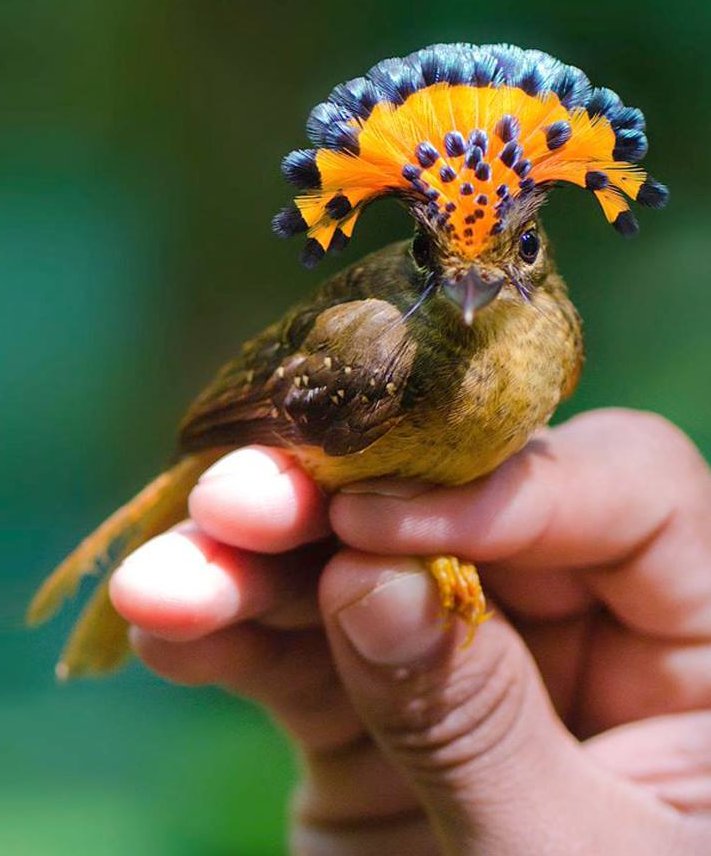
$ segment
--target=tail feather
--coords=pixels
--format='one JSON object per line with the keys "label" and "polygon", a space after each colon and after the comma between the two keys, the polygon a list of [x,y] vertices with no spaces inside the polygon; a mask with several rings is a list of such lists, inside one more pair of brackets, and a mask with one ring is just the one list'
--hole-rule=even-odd
{"label": "tail feather", "polygon": [[109,598],[109,578],[107,575],[100,583],[88,602],[74,626],[55,669],[56,679],[63,681],[77,677],[104,674],[118,669],[129,656],[128,624],[114,609]]}
{"label": "tail feather", "polygon": [[44,582],[33,598],[27,613],[27,620],[30,625],[42,623],[51,617],[66,600],[74,596],[83,578],[89,575],[105,577],[83,611],[73,630],[57,667],[57,676],[62,679],[84,674],[99,673],[113,669],[122,663],[128,653],[127,626],[113,608],[108,597],[108,575],[126,556],[148,540],[183,519],[187,510],[187,497],[200,475],[216,456],[213,451],[186,457],[145,487],[139,494],[113,514],[75,549]]}

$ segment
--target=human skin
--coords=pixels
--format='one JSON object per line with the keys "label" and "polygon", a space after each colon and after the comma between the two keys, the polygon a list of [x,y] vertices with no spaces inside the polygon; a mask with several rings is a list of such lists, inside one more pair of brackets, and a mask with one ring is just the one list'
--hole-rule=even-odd
{"label": "human skin", "polygon": [[[178,684],[216,684],[264,705],[289,733],[304,759],[304,776],[294,800],[290,847],[298,854],[484,854],[494,856],[708,854],[711,850],[711,483],[708,465],[684,434],[658,416],[619,410],[591,412],[538,435],[527,447],[484,480],[454,489],[399,482],[372,482],[327,499],[280,450],[251,448],[229,454],[204,475],[190,497],[190,520],[143,546],[116,571],[110,588],[114,605],[131,624],[134,648],[149,668]],[[434,585],[413,556],[450,554],[476,561],[495,612],[467,647],[465,627],[444,628]],[[318,542],[334,531],[343,547]]]}

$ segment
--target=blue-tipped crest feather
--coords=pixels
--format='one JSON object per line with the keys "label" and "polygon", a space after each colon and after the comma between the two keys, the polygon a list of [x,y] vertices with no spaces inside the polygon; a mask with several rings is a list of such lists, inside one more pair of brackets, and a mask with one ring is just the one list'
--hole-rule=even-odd
{"label": "blue-tipped crest feather", "polygon": [[297,149],[286,155],[282,161],[282,173],[289,182],[298,188],[306,190],[318,188],[320,184],[320,176],[316,161],[317,149]]}
{"label": "blue-tipped crest feather", "polygon": [[[335,86],[326,101],[315,106],[307,120],[307,133],[315,149],[298,149],[286,156],[282,165],[285,177],[301,191],[320,191],[322,184],[316,149],[327,149],[356,156],[360,153],[359,135],[377,105],[384,102],[399,107],[418,91],[433,85],[488,87],[515,86],[534,98],[553,91],[568,111],[583,107],[593,120],[599,115],[609,122],[615,138],[612,157],[623,165],[641,162],[648,150],[644,116],[639,109],[625,106],[617,94],[608,88],[593,88],[584,72],[539,50],[523,49],[510,44],[476,45],[461,43],[431,45],[402,58],[388,58],[374,65],[365,75]],[[468,133],[463,129],[447,131],[436,140],[422,139],[413,153],[412,162],[402,165],[402,176],[409,184],[405,193],[422,196],[433,207],[440,192],[430,187],[421,171],[433,168],[446,185],[454,181],[457,170],[445,159],[463,157],[465,167],[472,170],[477,181],[489,181],[490,169],[485,131],[474,128]],[[535,165],[525,158],[525,147],[519,137],[519,116],[504,115],[494,131],[504,144],[500,160],[516,174],[509,193],[519,196],[535,189]],[[304,251],[304,263],[312,267],[327,251],[339,249],[348,241],[341,227],[350,210],[346,193],[333,186],[334,195],[323,200],[323,216],[339,225],[327,249],[310,237]],[[309,230],[297,207],[286,209],[274,218],[273,227],[278,234],[286,236]],[[637,202],[648,207],[662,207],[669,197],[665,187],[649,177],[638,191]],[[559,120],[545,128],[549,151],[562,150],[571,138],[572,124]],[[614,174],[591,170],[586,177],[585,187],[598,192],[614,182]],[[632,213],[624,212],[615,219],[615,227],[624,234],[632,234],[638,229]],[[466,196],[473,189],[470,182],[463,181],[460,192]]]}

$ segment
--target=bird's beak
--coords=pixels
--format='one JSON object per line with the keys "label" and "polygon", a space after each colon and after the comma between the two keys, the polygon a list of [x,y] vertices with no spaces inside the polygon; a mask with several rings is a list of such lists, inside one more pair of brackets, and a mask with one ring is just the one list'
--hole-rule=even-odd
{"label": "bird's beak", "polygon": [[481,272],[474,268],[470,268],[459,280],[446,280],[443,287],[444,294],[461,309],[464,323],[468,326],[472,324],[476,313],[491,303],[498,295],[505,281],[505,277],[492,275],[487,272]]}

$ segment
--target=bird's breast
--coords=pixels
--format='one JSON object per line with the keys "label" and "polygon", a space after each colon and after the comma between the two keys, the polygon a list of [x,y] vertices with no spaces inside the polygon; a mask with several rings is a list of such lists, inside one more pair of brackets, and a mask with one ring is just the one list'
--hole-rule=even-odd
{"label": "bird's breast", "polygon": [[491,312],[481,337],[473,337],[468,347],[433,350],[428,359],[416,361],[414,384],[422,390],[395,428],[359,453],[332,458],[316,447],[303,448],[298,454],[303,465],[329,490],[347,483],[382,476],[414,478],[442,484],[462,484],[488,473],[525,444],[533,432],[548,422],[577,369],[580,357],[580,333],[571,304],[543,296],[537,306],[503,306]]}

